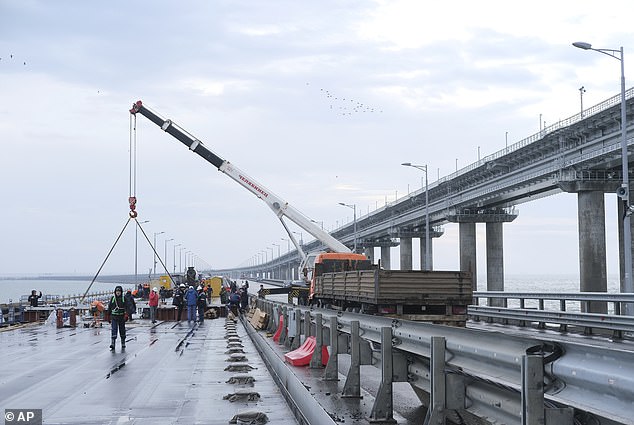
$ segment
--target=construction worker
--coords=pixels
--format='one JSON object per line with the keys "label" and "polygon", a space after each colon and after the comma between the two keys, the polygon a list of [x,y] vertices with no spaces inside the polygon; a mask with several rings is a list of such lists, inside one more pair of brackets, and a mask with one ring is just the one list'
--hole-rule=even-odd
{"label": "construction worker", "polygon": [[191,284],[185,294],[185,299],[187,306],[187,310],[188,324],[191,324],[192,321],[196,322],[197,303],[198,293]]}
{"label": "construction worker", "polygon": [[149,296],[149,300],[148,304],[150,312],[150,319],[152,324],[156,323],[156,315],[159,302],[159,298],[158,289],[157,287],[154,287],[150,293]]}
{"label": "construction worker", "polygon": [[173,305],[177,307],[177,319],[175,320],[182,321],[182,314],[185,303],[184,299],[185,291],[185,285],[180,283],[179,287],[174,290],[173,297]]}
{"label": "construction worker", "polygon": [[38,296],[36,290],[32,290],[31,294],[28,298],[28,302],[29,302],[31,307],[38,307],[38,301],[42,296],[42,292],[40,291]]}
{"label": "construction worker", "polygon": [[202,324],[204,321],[204,316],[207,306],[207,296],[202,286],[198,286],[197,308],[198,312],[198,317],[199,317],[198,321]]}
{"label": "construction worker", "polygon": [[119,333],[121,340],[121,348],[125,350],[125,339],[126,335],[125,322],[125,303],[122,286],[118,285],[114,289],[114,294],[110,300],[108,307],[111,317],[111,323],[112,327],[111,334],[111,342],[110,349],[114,350],[117,337],[117,333]]}

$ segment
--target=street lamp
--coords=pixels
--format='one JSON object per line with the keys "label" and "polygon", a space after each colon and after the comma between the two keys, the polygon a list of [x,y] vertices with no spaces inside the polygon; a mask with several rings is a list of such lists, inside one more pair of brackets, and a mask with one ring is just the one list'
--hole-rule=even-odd
{"label": "street lamp", "polygon": [[[411,163],[407,162],[408,163],[402,163],[401,165],[415,168],[421,170],[425,173],[425,216],[426,214],[425,223],[425,239],[426,243],[425,248],[425,265],[424,270],[431,270],[431,263],[430,240],[429,208],[428,193],[428,169],[427,165],[415,165]],[[421,179],[421,187],[422,185],[422,177]]]}
{"label": "street lamp", "polygon": [[153,266],[153,274],[156,275],[156,266],[157,262],[156,247],[156,239],[157,235],[164,234],[165,232],[163,231],[161,232],[156,232],[152,235],[154,235],[153,240],[154,261]]}
{"label": "street lamp", "polygon": [[137,254],[138,252],[138,227],[142,224],[148,223],[150,221],[148,220],[144,220],[146,221],[137,222],[137,226],[135,226],[135,253],[134,257],[135,281],[135,287],[137,283],[138,256]]}
{"label": "street lamp", "polygon": [[183,247],[179,248],[179,271],[181,272],[183,271],[182,264],[182,256],[183,252],[186,248],[187,247]]}
{"label": "street lamp", "polygon": [[166,273],[169,273],[167,269],[167,246],[168,242],[172,241],[175,239],[173,238],[169,239],[166,239],[164,243],[164,264],[166,269]]}
{"label": "street lamp", "polygon": [[292,233],[296,234],[300,236],[300,240],[299,242],[300,246],[303,246],[303,233],[301,232],[292,231]]}
{"label": "street lamp", "polygon": [[281,238],[281,240],[283,240],[287,241],[287,253],[291,252],[290,251],[290,239],[288,238]]}
{"label": "street lamp", "polygon": [[176,251],[176,247],[183,245],[179,243],[180,244],[175,244],[173,247],[173,273],[177,272],[176,271],[176,256],[175,258]]}
{"label": "street lamp", "polygon": [[353,225],[354,239],[354,243],[353,252],[357,253],[357,230],[356,209],[356,204],[347,204],[340,202],[338,204],[353,209]]}
{"label": "street lamp", "polygon": [[325,222],[321,221],[318,221],[311,219],[311,222],[318,224],[320,224],[322,231],[324,227],[323,228],[323,223]]}
{"label": "street lamp", "polygon": [[[586,42],[574,42],[572,46],[585,50],[593,50],[614,58],[620,61],[621,69],[621,140],[622,172],[623,178],[621,186],[620,197],[623,203],[624,213],[623,221],[624,265],[624,287],[622,292],[629,293],[634,292],[634,287],[632,279],[632,256],[630,215],[631,215],[629,200],[629,180],[628,149],[626,131],[627,127],[626,122],[626,106],[625,87],[624,64],[624,53],[622,45],[619,50],[611,49],[598,49],[592,48],[591,44]],[[626,315],[634,315],[634,309],[632,304],[625,304]]]}
{"label": "street lamp", "polygon": [[583,95],[586,91],[585,87],[583,86],[582,85],[579,89],[580,95],[580,105],[581,109],[580,113],[580,117],[583,118],[584,114],[583,105]]}

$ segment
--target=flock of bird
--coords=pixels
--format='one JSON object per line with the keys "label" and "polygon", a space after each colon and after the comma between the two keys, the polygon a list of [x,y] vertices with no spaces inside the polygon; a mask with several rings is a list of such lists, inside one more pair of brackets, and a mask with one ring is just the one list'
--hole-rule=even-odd
{"label": "flock of bird", "polygon": [[[13,54],[10,54],[9,59],[11,60],[15,59]],[[23,65],[26,66],[26,61],[23,61]],[[4,60],[2,59],[4,58],[0,57],[0,61]],[[6,57],[5,60],[6,62]]]}
{"label": "flock of bird", "polygon": [[[330,110],[338,115],[347,116],[352,116],[353,114],[378,113],[382,113],[383,109],[359,101],[351,98],[338,95],[325,88],[320,88],[320,94],[324,97],[328,104]],[[310,82],[305,84],[310,85]]]}

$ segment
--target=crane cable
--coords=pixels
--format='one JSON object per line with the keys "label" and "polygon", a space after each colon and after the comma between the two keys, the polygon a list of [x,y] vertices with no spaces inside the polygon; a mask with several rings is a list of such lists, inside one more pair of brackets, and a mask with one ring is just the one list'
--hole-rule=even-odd
{"label": "crane cable", "polygon": [[136,148],[137,144],[136,133],[136,115],[131,114],[130,119],[130,143],[129,152],[130,156],[129,161],[129,198],[128,198],[130,210],[129,215],[131,218],[136,220],[137,216],[136,205],[137,200],[136,195]]}
{"label": "crane cable", "polygon": [[130,121],[130,127],[129,150],[130,154],[129,161],[129,196],[128,200],[130,209],[129,216],[126,222],[102,263],[79,302],[79,303],[83,303],[90,289],[99,275],[125,230],[131,220],[134,219],[137,225],[142,231],[147,240],[147,237],[136,218],[138,214],[136,210],[136,125],[136,116],[131,114]]}

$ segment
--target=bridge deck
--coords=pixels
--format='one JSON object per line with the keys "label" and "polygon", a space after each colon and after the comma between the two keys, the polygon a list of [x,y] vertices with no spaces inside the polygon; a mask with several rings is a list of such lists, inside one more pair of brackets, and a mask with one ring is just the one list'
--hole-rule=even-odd
{"label": "bridge deck", "polygon": [[247,373],[255,378],[254,386],[249,388],[260,393],[261,399],[257,403],[244,401],[230,402],[222,397],[242,387],[225,383],[234,373],[223,370],[229,365],[225,335],[224,319],[215,319],[190,329],[186,323],[165,322],[152,326],[145,320],[137,320],[128,326],[127,349],[122,352],[119,339],[115,352],[109,351],[110,329],[107,323],[101,328],[57,328],[46,325],[33,325],[0,333],[0,356],[5,362],[0,372],[0,409],[42,409],[44,424],[227,424],[239,410],[254,410],[264,412],[272,423],[284,425],[297,423],[242,326],[236,326],[249,364],[256,369]]}

